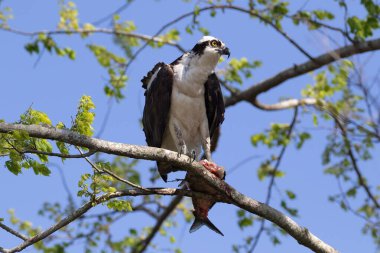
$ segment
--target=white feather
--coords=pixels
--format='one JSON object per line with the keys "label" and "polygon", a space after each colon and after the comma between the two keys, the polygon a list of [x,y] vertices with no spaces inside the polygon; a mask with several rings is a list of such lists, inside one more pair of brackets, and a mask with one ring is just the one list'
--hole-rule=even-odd
{"label": "white feather", "polygon": [[[184,55],[178,64],[174,65],[173,69],[174,73],[174,78],[169,117],[168,128],[171,134],[165,133],[162,148],[170,148],[175,144],[179,152],[180,148],[179,140],[173,128],[174,125],[179,128],[181,132],[183,140],[186,145],[185,154],[190,155],[193,149],[196,153],[198,157],[201,152],[202,142],[209,140],[208,120],[206,113],[204,93],[204,84],[213,71],[221,55],[212,48],[207,47],[202,55],[188,54]],[[209,40],[212,36],[206,36],[201,39]]]}
{"label": "white feather", "polygon": [[159,72],[161,68],[160,66],[155,72],[148,83],[147,88],[148,91],[152,83],[155,79],[157,76],[157,75]]}
{"label": "white feather", "polygon": [[197,42],[200,43],[207,41],[216,40],[217,40],[221,42],[222,46],[225,46],[225,44],[220,40],[212,36],[204,36]]}
{"label": "white feather", "polygon": [[218,40],[218,39],[212,36],[204,36],[197,42],[200,43],[201,43],[205,41]]}

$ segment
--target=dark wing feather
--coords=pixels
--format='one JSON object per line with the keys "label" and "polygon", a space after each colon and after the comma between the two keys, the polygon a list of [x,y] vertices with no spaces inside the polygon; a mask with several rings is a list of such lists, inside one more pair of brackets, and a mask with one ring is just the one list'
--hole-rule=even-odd
{"label": "dark wing feather", "polygon": [[220,85],[219,81],[215,73],[212,73],[208,78],[205,84],[205,98],[206,112],[208,120],[210,136],[212,138],[214,134],[222,122],[223,122],[224,118],[225,107]]}
{"label": "dark wing feather", "polygon": [[[171,101],[171,97],[173,81],[173,71],[170,65],[160,62],[142,79],[143,86],[146,90],[145,95],[146,96],[142,122],[146,138],[146,141],[149,146],[157,147],[161,147],[164,132],[167,124]],[[154,79],[149,87],[147,86],[153,77]],[[155,77],[154,73],[160,68],[161,68]]]}

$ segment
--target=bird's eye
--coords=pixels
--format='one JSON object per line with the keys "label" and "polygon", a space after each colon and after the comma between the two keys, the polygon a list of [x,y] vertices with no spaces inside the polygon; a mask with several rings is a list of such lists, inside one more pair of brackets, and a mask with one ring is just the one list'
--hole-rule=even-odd
{"label": "bird's eye", "polygon": [[212,40],[210,43],[211,46],[213,47],[217,47],[218,46],[218,42],[216,40]]}

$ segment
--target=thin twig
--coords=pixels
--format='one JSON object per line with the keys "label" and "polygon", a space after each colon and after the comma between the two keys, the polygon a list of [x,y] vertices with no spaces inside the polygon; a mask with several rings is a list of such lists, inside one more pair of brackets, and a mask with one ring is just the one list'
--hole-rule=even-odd
{"label": "thin twig", "polygon": [[307,23],[309,22],[318,26],[325,28],[329,30],[335,31],[340,33],[347,39],[352,43],[356,42],[350,37],[350,36],[348,32],[341,29],[337,27],[332,26],[316,20],[307,19],[302,17],[297,17],[296,14],[294,15],[286,15],[284,16],[293,20],[297,20],[303,22],[303,23]]}
{"label": "thin twig", "polygon": [[60,153],[48,152],[37,150],[27,149],[23,150],[19,150],[15,149],[18,153],[23,154],[28,154],[26,153],[35,154],[44,155],[57,157],[64,158],[71,158],[69,159],[76,158],[86,158],[96,153],[98,151],[94,150],[91,150],[85,153],[77,154],[64,154]]}
{"label": "thin twig", "polygon": [[[274,169],[271,175],[270,182],[269,182],[265,204],[269,205],[271,197],[273,187],[275,184],[275,177],[276,173],[278,170],[286,150],[288,146],[288,144],[284,144],[286,145],[283,145],[280,152],[275,164]],[[253,252],[256,247],[257,246],[263,231],[264,231],[265,225],[265,219],[261,219],[261,222],[260,227],[254,239],[253,243],[251,247],[248,251],[249,253]],[[288,139],[290,139],[294,128],[297,121],[298,113],[298,107],[294,107],[294,114],[290,125],[288,131],[286,135]]]}
{"label": "thin twig", "polygon": [[[86,215],[79,218],[77,219],[81,220],[88,219],[98,218],[106,216],[111,216],[121,212],[123,212],[127,213],[131,211],[107,211],[109,212],[98,213],[100,214]],[[159,218],[159,215],[157,213],[146,207],[142,204],[136,206],[132,206],[132,208],[133,212],[137,211],[141,211],[146,213],[152,217],[152,218],[157,219]]]}
{"label": "thin twig", "polygon": [[[141,189],[144,190],[146,189],[144,188],[139,185],[132,183],[132,182],[125,179],[108,170],[104,168],[99,168],[90,160],[86,157],[83,158],[90,164],[93,169],[99,173],[100,173],[104,172],[118,180],[135,188]],[[78,147],[76,147],[81,154],[84,152]]]}
{"label": "thin twig", "polygon": [[[223,9],[221,10],[229,9],[246,13],[250,15],[254,16],[258,18],[265,23],[269,25],[279,33],[308,58],[314,61],[315,59],[309,54],[297,43],[283,31],[274,24],[269,20],[262,16],[257,12],[253,10],[243,8],[238,6],[230,5],[213,5],[205,7],[197,9],[197,13],[199,14],[206,11],[210,10]],[[188,17],[195,17],[195,12],[191,11],[180,16],[162,26],[152,37],[153,38],[158,36],[166,29],[172,25]],[[125,69],[127,70],[132,63],[137,57],[153,40],[146,40],[143,46],[138,49],[132,56],[130,60],[127,64]]]}
{"label": "thin twig", "polygon": [[107,201],[111,199],[126,196],[153,195],[152,194],[170,195],[191,196],[193,192],[186,190],[181,189],[165,188],[147,188],[146,190],[134,189],[107,194],[97,197],[94,201],[90,201],[86,203],[82,206],[61,220],[42,232],[30,238],[25,237],[25,241],[19,245],[15,247],[10,249],[0,248],[0,252],[6,253],[10,253],[19,252],[32,245],[44,239],[52,234],[58,230],[69,224],[80,217],[89,210],[99,204]]}
{"label": "thin twig", "polygon": [[113,103],[114,100],[113,97],[110,97],[108,101],[107,109],[103,120],[99,131],[96,136],[98,138],[100,138],[102,135],[106,127],[109,120],[109,118],[111,114]]}
{"label": "thin twig", "polygon": [[369,224],[371,224],[371,226],[376,226],[376,223],[373,222],[368,218],[364,215],[361,214],[353,209],[353,208],[350,204],[346,194],[343,189],[341,181],[339,177],[336,177],[338,186],[342,200],[344,203],[347,209],[353,214],[361,219],[362,219]]}
{"label": "thin twig", "polygon": [[380,208],[380,205],[376,198],[372,193],[369,188],[361,172],[357,163],[357,160],[352,149],[351,142],[347,136],[347,132],[345,128],[338,118],[334,118],[337,125],[341,132],[342,137],[348,152],[347,153],[351,161],[351,163],[358,178],[359,185],[363,187],[364,190],[369,198],[373,203],[376,208]]}
{"label": "thin twig", "polygon": [[156,36],[152,36],[135,33],[126,32],[113,29],[103,28],[86,29],[66,30],[43,30],[31,32],[28,32],[11,28],[0,27],[0,30],[2,30],[21,35],[26,36],[32,37],[41,34],[48,35],[46,36],[55,35],[59,35],[82,34],[92,34],[96,33],[116,35],[120,36],[124,36],[139,39],[145,41],[150,41],[163,43],[177,48],[179,51],[183,52],[186,50],[176,42],[163,40]]}
{"label": "thin twig", "polygon": [[59,174],[60,172],[60,177],[64,188],[67,194],[68,198],[70,211],[74,211],[75,207],[76,209],[76,204],[73,196],[70,190],[70,187],[69,187],[65,176],[63,170],[60,165],[54,163],[50,163],[49,161],[49,165],[58,168]]}
{"label": "thin twig", "polygon": [[107,15],[104,17],[100,18],[95,21],[92,22],[93,25],[97,26],[106,21],[109,19],[113,18],[114,15],[119,14],[127,8],[128,8],[132,1],[128,1],[125,3],[117,9],[111,13]]}
{"label": "thin twig", "polygon": [[147,248],[150,243],[153,239],[156,234],[159,230],[163,223],[167,218],[174,210],[176,207],[181,201],[183,197],[184,196],[179,195],[174,197],[168,206],[164,211],[159,217],[155,225],[147,237],[138,243],[132,251],[134,253],[143,253]]}
{"label": "thin twig", "polygon": [[25,235],[9,227],[1,222],[0,223],[0,228],[1,228],[17,237],[25,241],[28,240],[28,237]]}

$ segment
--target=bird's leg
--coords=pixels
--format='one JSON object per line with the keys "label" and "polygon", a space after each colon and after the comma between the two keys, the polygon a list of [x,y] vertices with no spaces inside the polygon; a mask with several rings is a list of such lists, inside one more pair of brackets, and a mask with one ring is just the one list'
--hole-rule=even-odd
{"label": "bird's leg", "polygon": [[209,130],[208,121],[206,116],[205,115],[206,120],[201,124],[200,129],[201,136],[202,140],[202,146],[206,159],[211,162],[212,161],[211,156],[211,140]]}
{"label": "bird's leg", "polygon": [[204,124],[201,125],[202,145],[206,159],[205,159],[199,162],[204,166],[204,167],[216,176],[221,179],[223,179],[225,174],[225,172],[224,168],[217,165],[217,164],[213,163],[211,156],[211,140],[209,132],[208,121],[206,120],[205,119]]}
{"label": "bird's leg", "polygon": [[205,140],[204,138],[202,144],[203,148],[205,157],[208,161],[212,162],[211,153],[211,144],[210,137],[206,137]]}
{"label": "bird's leg", "polygon": [[178,151],[177,157],[180,158],[182,154],[186,154],[187,153],[187,149],[185,144],[184,143],[180,143],[178,144],[180,148],[179,149],[179,153]]}
{"label": "bird's leg", "polygon": [[205,167],[205,168],[216,176],[221,179],[224,179],[225,173],[225,172],[224,168],[219,166],[212,161],[211,154],[211,143],[210,138],[208,135],[205,139],[204,137],[203,140],[202,145],[204,150],[205,156],[206,159],[205,159],[199,162]]}
{"label": "bird's leg", "polygon": [[[174,123],[169,126],[173,136],[176,136],[175,137],[175,143],[177,147],[178,153],[178,158],[183,154],[187,154],[187,147],[185,142],[183,138],[182,132],[178,125]],[[174,135],[173,134],[174,132]]]}
{"label": "bird's leg", "polygon": [[190,163],[191,163],[195,161],[197,156],[196,153],[197,152],[193,149],[191,150]]}

